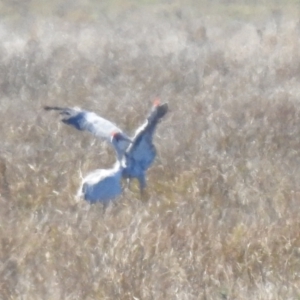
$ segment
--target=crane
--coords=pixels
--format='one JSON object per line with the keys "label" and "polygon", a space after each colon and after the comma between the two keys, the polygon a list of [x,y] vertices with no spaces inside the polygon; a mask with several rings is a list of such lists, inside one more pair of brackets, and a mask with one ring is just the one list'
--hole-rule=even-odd
{"label": "crane", "polygon": [[120,195],[122,192],[122,187],[121,183],[122,173],[123,170],[126,165],[126,158],[124,155],[124,150],[119,146],[124,142],[131,143],[132,141],[128,138],[124,137],[120,132],[113,132],[110,140],[116,152],[117,160],[114,165],[111,169],[98,169],[94,171],[89,174],[83,179],[80,187],[77,194],[77,198],[83,197],[87,201],[91,203],[100,202],[107,206],[109,201]]}
{"label": "crane", "polygon": [[[111,143],[117,153],[122,152],[125,160],[121,173],[122,177],[130,180],[134,178],[138,178],[141,194],[146,186],[146,172],[152,164],[156,156],[156,149],[153,143],[153,135],[157,125],[167,112],[168,110],[168,103],[160,104],[160,100],[156,99],[148,117],[144,123],[136,130],[134,135],[131,139],[118,127],[113,123],[99,116],[93,112],[83,110],[77,107],[73,108],[52,106],[45,106],[44,110],[55,110],[60,112],[63,117],[62,122],[75,128],[82,131],[88,131],[98,138],[107,140]],[[112,134],[118,132],[118,139],[111,139]],[[95,170],[93,179],[98,176],[94,175],[99,171]]]}

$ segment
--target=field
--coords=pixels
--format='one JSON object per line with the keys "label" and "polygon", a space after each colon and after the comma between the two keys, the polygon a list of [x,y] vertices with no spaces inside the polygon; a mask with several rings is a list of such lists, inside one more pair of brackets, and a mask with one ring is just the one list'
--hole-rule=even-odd
{"label": "field", "polygon": [[[1,1],[0,6],[0,142],[0,300],[70,299],[188,299],[256,299],[300,299],[300,137],[300,19],[297,1],[291,1],[282,7],[276,2],[251,5],[251,2],[215,1],[184,4],[179,2],[139,1],[51,1]],[[43,111],[43,105],[77,106],[94,111],[117,124],[131,135],[144,120],[156,96],[169,104],[170,112],[159,126],[155,136],[158,156],[148,175],[147,199],[142,201],[135,182],[129,190],[124,183],[124,193],[104,211],[101,204],[92,205],[75,199],[81,176],[97,168],[109,168],[115,160],[113,149],[88,134],[79,132],[60,123],[57,114]]]}

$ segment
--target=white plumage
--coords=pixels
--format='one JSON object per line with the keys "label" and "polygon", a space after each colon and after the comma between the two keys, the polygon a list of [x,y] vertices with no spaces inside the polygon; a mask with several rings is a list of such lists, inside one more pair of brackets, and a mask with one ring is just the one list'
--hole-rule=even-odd
{"label": "white plumage", "polygon": [[121,141],[131,142],[129,139],[125,138],[122,134],[118,133],[112,133],[111,141],[116,151],[117,156],[117,160],[112,169],[98,169],[92,172],[82,179],[82,183],[78,192],[78,196],[82,197],[90,203],[101,202],[104,204],[106,204],[112,199],[118,196],[122,193],[122,188],[121,184],[122,172],[126,164],[126,160],[124,156],[124,151],[119,146]]}

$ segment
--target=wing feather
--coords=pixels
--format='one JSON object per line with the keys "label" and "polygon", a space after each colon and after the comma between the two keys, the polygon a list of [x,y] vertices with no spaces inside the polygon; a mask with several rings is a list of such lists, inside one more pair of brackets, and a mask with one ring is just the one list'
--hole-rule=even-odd
{"label": "wing feather", "polygon": [[153,135],[155,131],[157,125],[163,116],[168,112],[168,106],[165,102],[165,104],[153,106],[152,110],[146,121],[136,131],[135,135],[133,139],[133,143],[129,146],[126,152],[127,156],[136,164],[144,171],[145,171],[150,167],[154,160],[156,155],[156,151],[155,147],[153,143]]}
{"label": "wing feather", "polygon": [[[104,118],[97,115],[96,113],[83,110],[77,107],[73,108],[67,108],[52,106],[45,106],[44,109],[47,110],[58,110],[63,117],[62,122],[75,128],[81,131],[85,131],[89,132],[95,136],[100,139],[104,139],[110,142],[111,136],[114,132],[120,132],[124,137],[129,138],[120,128],[110,121]],[[120,147],[123,149],[127,149],[129,142],[125,141],[120,142]]]}

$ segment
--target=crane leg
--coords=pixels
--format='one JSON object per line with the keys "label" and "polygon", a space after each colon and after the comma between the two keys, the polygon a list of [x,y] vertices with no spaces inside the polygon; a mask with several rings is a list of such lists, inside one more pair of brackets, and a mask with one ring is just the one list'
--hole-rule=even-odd
{"label": "crane leg", "polygon": [[144,174],[138,177],[138,178],[140,190],[141,198],[143,202],[144,200],[144,202],[148,200],[149,196],[147,193],[146,188],[146,179],[144,175]]}
{"label": "crane leg", "polygon": [[138,176],[139,186],[140,186],[140,190],[142,190],[146,188],[146,179],[144,174],[140,174],[142,175]]}
{"label": "crane leg", "polygon": [[131,178],[127,178],[126,181],[127,183],[127,187],[130,191],[131,185]]}

